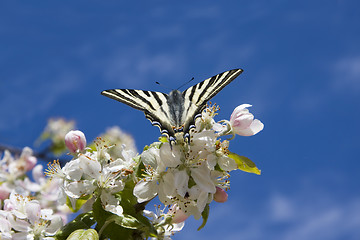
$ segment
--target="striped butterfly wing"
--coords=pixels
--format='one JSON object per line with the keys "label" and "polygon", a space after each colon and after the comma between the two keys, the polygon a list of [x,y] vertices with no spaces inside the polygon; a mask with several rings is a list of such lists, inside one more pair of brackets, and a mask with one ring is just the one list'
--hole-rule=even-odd
{"label": "striped butterfly wing", "polygon": [[173,122],[170,117],[169,112],[169,107],[167,101],[168,95],[164,93],[159,92],[138,90],[128,89],[112,89],[110,90],[106,90],[101,92],[101,94],[108,97],[118,101],[126,104],[136,109],[140,110],[144,112],[147,119],[151,121],[152,125],[159,127],[162,134],[166,134],[172,136],[176,135],[173,129]]}
{"label": "striped butterfly wing", "polygon": [[168,135],[170,142],[176,141],[175,132],[183,132],[183,137],[189,140],[190,137],[189,132],[194,125],[196,117],[200,116],[206,106],[206,102],[216,95],[221,90],[243,72],[240,68],[224,72],[203,81],[187,89],[181,93],[177,90],[173,90],[169,95],[164,93],[159,92],[127,89],[118,89],[104,90],[101,94],[118,101],[126,104],[145,113],[146,118],[150,120],[153,125],[158,126],[162,134]]}
{"label": "striped butterfly wing", "polygon": [[205,109],[207,101],[208,101],[212,98],[227,85],[231,82],[244,71],[241,69],[234,69],[219,74],[205,80],[187,89],[182,93],[185,99],[184,104],[184,108],[185,110],[182,118],[184,125],[184,137],[188,137],[188,134],[191,128],[194,127],[195,119],[199,116],[201,116],[202,111]]}

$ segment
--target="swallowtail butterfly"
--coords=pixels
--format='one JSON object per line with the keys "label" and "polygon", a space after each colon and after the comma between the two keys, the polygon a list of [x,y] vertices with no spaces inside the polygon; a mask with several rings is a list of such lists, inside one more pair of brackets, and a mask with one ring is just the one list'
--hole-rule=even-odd
{"label": "swallowtail butterfly", "polygon": [[219,74],[205,80],[189,88],[182,92],[178,90],[174,90],[167,94],[160,92],[139,90],[127,89],[114,89],[101,91],[101,94],[140,110],[144,112],[147,119],[151,121],[152,125],[158,126],[162,134],[167,134],[170,144],[182,135],[185,141],[189,142],[190,138],[190,130],[195,127],[195,119],[201,116],[202,111],[205,109],[207,101],[208,101],[243,72],[243,69],[234,69]]}

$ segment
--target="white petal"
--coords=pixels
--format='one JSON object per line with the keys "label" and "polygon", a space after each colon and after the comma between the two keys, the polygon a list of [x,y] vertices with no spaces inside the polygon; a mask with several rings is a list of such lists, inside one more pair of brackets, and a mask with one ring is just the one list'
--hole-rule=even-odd
{"label": "white petal", "polygon": [[121,216],[123,212],[123,208],[119,205],[119,201],[115,196],[110,193],[106,191],[103,191],[101,195],[101,201],[103,206],[105,210],[115,214]]}
{"label": "white petal", "polygon": [[169,170],[163,177],[160,183],[161,187],[166,195],[169,196],[173,196],[175,194],[176,190],[176,188],[174,184],[175,182],[175,174],[171,171]]}
{"label": "white petal", "polygon": [[50,224],[46,229],[46,232],[51,235],[53,235],[63,226],[63,222],[61,216],[57,215],[56,215],[52,217]]}
{"label": "white petal", "polygon": [[159,149],[155,147],[152,147],[142,153],[141,156],[141,161],[145,164],[149,165],[155,169],[156,169],[158,165],[158,161],[160,160],[160,151]]}
{"label": "white petal", "polygon": [[250,127],[252,130],[254,134],[254,135],[263,130],[264,126],[264,125],[260,120],[256,119],[255,119],[251,125]]}
{"label": "white petal", "polygon": [[83,195],[85,195],[92,194],[96,187],[92,182],[93,181],[83,180],[81,181],[66,183],[64,185],[65,193],[70,197],[75,198],[79,198]]}
{"label": "white petal", "polygon": [[226,126],[219,123],[215,123],[214,122],[213,127],[212,129],[218,132],[220,132],[226,130]]}
{"label": "white petal", "polygon": [[29,233],[26,231],[22,231],[24,232],[17,232],[13,234],[12,235],[12,239],[21,240],[30,240],[34,239],[34,235],[33,233]]}
{"label": "white petal", "polygon": [[165,143],[161,146],[160,151],[160,159],[159,166],[161,162],[161,164],[167,167],[175,167],[181,164],[180,157],[181,155],[179,151],[178,146],[172,146],[172,150],[170,147],[169,143]]}
{"label": "white petal", "polygon": [[174,181],[177,192],[181,197],[184,197],[188,189],[188,183],[189,177],[186,171],[184,170],[182,171],[175,171],[174,174],[175,178]]}
{"label": "white petal", "polygon": [[199,186],[197,185],[192,186],[189,190],[188,189],[189,197],[190,199],[195,200],[199,197],[201,190]]}
{"label": "white petal", "polygon": [[11,215],[8,219],[10,223],[12,228],[17,231],[23,232],[27,232],[27,231],[30,226],[30,225],[27,221],[17,218],[16,219],[12,216]]}
{"label": "white petal", "polygon": [[208,193],[204,191],[202,191],[199,196],[197,200],[197,207],[200,213],[202,213],[207,203],[208,197]]}
{"label": "white petal", "polygon": [[88,159],[86,156],[82,155],[79,158],[80,162],[80,166],[78,167],[82,168],[83,172],[91,177],[95,179],[98,179],[99,176],[101,171],[101,166],[99,162],[95,160]]}
{"label": "white petal", "polygon": [[252,136],[259,132],[264,128],[264,124],[260,121],[257,119],[255,119],[249,127],[245,129],[234,129],[235,133],[242,136]]}
{"label": "white petal", "polygon": [[11,226],[10,222],[3,217],[0,217],[0,231],[1,233],[10,232],[11,230]]}
{"label": "white petal", "polygon": [[204,191],[211,193],[215,193],[216,191],[215,185],[211,178],[210,177],[210,169],[206,166],[208,165],[203,163],[202,165],[196,168],[192,168],[191,171],[191,175],[194,180],[199,187]]}
{"label": "white petal", "polygon": [[144,211],[143,209],[143,215],[149,218],[152,218],[153,220],[157,218],[157,215],[153,212],[145,209]]}
{"label": "white petal", "polygon": [[41,211],[41,207],[39,203],[40,202],[35,201],[31,201],[26,204],[26,213],[29,220],[31,224],[33,224],[40,219]]}
{"label": "white petal", "polygon": [[174,184],[175,180],[175,177],[173,172],[169,170],[163,177],[160,182],[159,185],[159,192],[158,190],[159,196],[159,200],[166,205],[172,204],[172,202],[171,200],[173,196],[175,196],[176,189]]}
{"label": "white petal", "polygon": [[156,195],[158,191],[158,186],[156,181],[139,181],[135,186],[133,192],[136,197],[138,202],[141,203],[151,199],[156,196]]}
{"label": "white petal", "polygon": [[206,157],[207,161],[207,162],[209,169],[213,170],[217,163],[217,158],[215,154],[210,154]]}
{"label": "white petal", "polygon": [[222,169],[226,171],[229,171],[236,170],[238,166],[237,165],[234,159],[233,159],[225,156],[218,158],[218,163],[221,168]]}
{"label": "white petal", "polygon": [[68,161],[62,169],[62,170],[67,176],[70,179],[77,181],[81,179],[83,172],[83,170],[79,167],[80,163],[79,159],[74,159],[69,162]]}
{"label": "white petal", "polygon": [[37,165],[33,168],[32,173],[33,179],[34,179],[36,183],[43,183],[45,182],[45,178],[43,168],[44,167],[40,164]]}

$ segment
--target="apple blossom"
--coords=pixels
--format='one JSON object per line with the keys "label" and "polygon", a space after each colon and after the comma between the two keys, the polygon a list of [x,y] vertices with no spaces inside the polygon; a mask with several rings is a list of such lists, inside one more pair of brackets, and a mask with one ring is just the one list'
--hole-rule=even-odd
{"label": "apple blossom", "polygon": [[247,108],[253,106],[249,104],[243,104],[237,107],[236,107],[231,115],[230,119],[230,123],[233,129],[234,133],[243,136],[250,136],[254,135],[259,132],[264,128],[264,126],[262,122],[254,118],[253,114],[251,114]]}
{"label": "apple blossom", "polygon": [[78,151],[80,151],[80,152],[84,150],[86,146],[86,139],[84,133],[78,130],[74,130],[76,131],[71,131],[66,134],[65,137],[65,143],[70,152],[74,153]]}
{"label": "apple blossom", "polygon": [[[224,191],[230,188],[230,172],[237,170],[259,174],[261,173],[249,159],[231,152],[229,148],[229,139],[225,140],[220,137],[234,133],[245,136],[253,135],[263,129],[263,124],[246,109],[252,105],[242,104],[235,109],[229,121],[223,120],[216,122],[214,118],[220,108],[215,105],[207,107],[195,122],[195,128],[191,130],[189,142],[179,141],[171,147],[166,137],[145,147],[142,153],[138,155],[133,144],[119,128],[112,128],[104,134],[111,142],[99,138],[87,148],[85,135],[79,131],[71,131],[63,135],[61,143],[63,148],[67,146],[73,158],[61,167],[59,159],[50,164],[44,177],[41,165],[36,165],[36,160],[30,148],[24,148],[20,157],[14,157],[6,150],[0,161],[0,198],[3,205],[0,211],[0,239],[56,239],[66,239],[71,232],[59,230],[70,209],[83,212],[69,226],[73,229],[89,229],[96,225],[100,238],[124,237],[111,232],[117,229],[127,229],[122,233],[142,239],[163,239],[170,240],[172,235],[182,229],[187,218],[192,215],[196,219],[204,218],[200,229],[206,224],[212,201],[227,202],[228,194]],[[62,121],[52,121],[47,130],[57,136],[69,125],[65,126]],[[161,210],[159,205],[155,212],[149,211],[146,205],[155,197],[166,206]],[[33,181],[26,175],[28,170],[32,170]],[[115,224],[122,228],[117,228]]]}
{"label": "apple blossom", "polygon": [[6,225],[2,227],[4,228],[9,222],[12,230],[9,233],[9,227],[7,227],[5,233],[12,235],[12,239],[45,239],[54,236],[57,231],[64,225],[59,215],[53,214],[53,210],[49,209],[42,209],[38,200],[33,200],[29,197],[18,194],[17,192],[24,192],[20,189],[17,189],[17,191],[13,191],[10,195],[10,198],[5,200],[4,210],[0,210],[1,222]]}
{"label": "apple blossom", "polygon": [[171,240],[171,238],[170,237],[183,228],[185,224],[186,217],[183,217],[183,221],[174,222],[173,220],[175,215],[174,210],[170,208],[166,213],[164,209],[160,209],[160,206],[157,206],[156,211],[154,212],[147,210],[143,210],[143,214],[148,217],[156,229],[158,234],[158,237],[154,237],[150,238],[153,240],[162,239],[167,240]]}

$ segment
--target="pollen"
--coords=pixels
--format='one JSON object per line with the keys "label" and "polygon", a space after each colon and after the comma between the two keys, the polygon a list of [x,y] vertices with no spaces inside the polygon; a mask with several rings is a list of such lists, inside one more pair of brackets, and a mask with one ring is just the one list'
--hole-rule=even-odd
{"label": "pollen", "polygon": [[57,175],[61,173],[61,168],[59,160],[54,160],[51,164],[50,161],[47,165],[48,167],[49,168],[45,170],[45,175],[50,177],[51,180],[54,176],[55,175]]}

